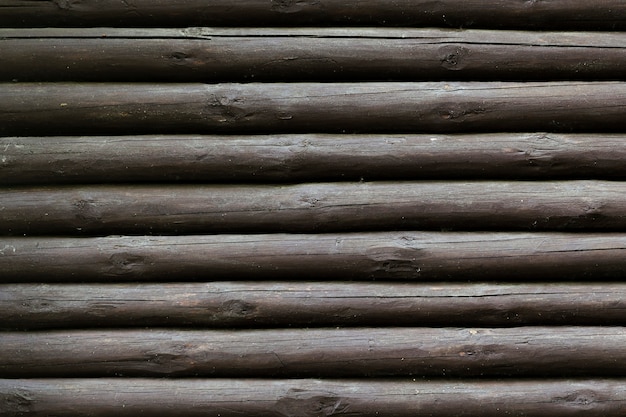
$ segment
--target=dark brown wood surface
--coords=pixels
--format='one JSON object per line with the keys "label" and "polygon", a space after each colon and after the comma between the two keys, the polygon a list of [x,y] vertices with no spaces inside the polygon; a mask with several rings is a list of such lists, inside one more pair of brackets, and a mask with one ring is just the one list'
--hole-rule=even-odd
{"label": "dark brown wood surface", "polygon": [[373,279],[426,281],[469,280],[523,281],[536,280],[584,280],[594,282],[605,280],[623,280],[626,269],[626,237],[622,234],[500,233],[454,233],[388,232],[380,233],[285,235],[152,236],[89,238],[3,238],[0,262],[3,282],[68,282],[97,281],[104,282],[127,281],[214,281],[227,279],[350,280],[369,280]]}
{"label": "dark brown wood surface", "polygon": [[312,183],[293,185],[157,185],[25,187],[0,190],[2,213],[0,220],[0,233],[16,235],[61,234],[105,235],[110,234],[167,234],[299,232],[306,233],[389,230],[583,230],[626,231],[626,183],[603,181],[478,182],[394,182]]}
{"label": "dark brown wood surface", "polygon": [[544,327],[535,326],[507,328],[388,328],[221,330],[75,330],[36,332],[0,332],[0,375],[12,378],[49,377],[157,376],[164,377],[202,376],[221,377],[453,377],[501,377],[626,376],[626,327]]}
{"label": "dark brown wood surface", "polygon": [[422,284],[374,283],[268,282],[169,283],[163,284],[0,284],[0,329],[46,329],[59,328],[201,326],[221,328],[246,327],[376,326],[477,326],[490,327],[530,325],[626,325],[626,283],[535,284],[456,284],[438,283]]}
{"label": "dark brown wood surface", "polygon": [[541,131],[622,132],[626,127],[626,82],[555,82],[549,83],[447,82],[395,83],[374,82],[370,83],[293,83],[209,84],[55,83],[0,83],[0,136],[198,133],[290,133],[463,132]]}
{"label": "dark brown wood surface", "polygon": [[426,29],[213,29],[192,28],[188,29],[99,29],[0,30],[0,55],[4,60],[0,70],[0,81],[181,81],[185,82],[262,81],[325,81],[454,80],[486,81],[509,80],[620,80],[626,71],[626,33],[607,33],[483,31],[457,31]]}
{"label": "dark brown wood surface", "polygon": [[381,381],[370,380],[352,381],[323,380],[185,379],[174,380],[158,379],[4,379],[0,380],[0,411],[5,415],[51,416],[71,417],[88,415],[102,417],[133,416],[206,416],[239,417],[243,415],[254,417],[286,416],[307,417],[334,415],[383,416],[414,417],[417,409],[421,415],[433,417],[463,417],[471,416],[498,417],[504,415],[518,417],[621,417],[626,406],[626,383],[623,379],[537,380],[511,381],[433,381],[429,382],[405,380]]}
{"label": "dark brown wood surface", "polygon": [[61,26],[124,26],[128,27],[147,26],[163,27],[210,26],[258,26],[383,25],[416,26],[522,28],[552,30],[572,29],[607,30],[625,30],[626,7],[621,0],[556,0],[548,1],[498,0],[443,0],[435,2],[427,0],[402,0],[391,2],[384,0],[240,0],[234,3],[230,0],[216,0],[209,2],[201,0],[135,0],[127,2],[112,0],[5,0],[0,11],[0,27]]}
{"label": "dark brown wood surface", "polygon": [[341,181],[395,179],[540,179],[551,178],[570,179],[585,178],[626,179],[626,136],[622,134],[556,134],[537,133],[505,134],[500,133],[471,135],[338,135],[211,136],[185,135],[80,137],[0,137],[0,184],[22,184],[202,181],[209,182],[296,182],[334,180]]}
{"label": "dark brown wood surface", "polygon": [[332,416],[625,416],[626,405],[626,5],[620,0],[157,0],[0,0],[0,416],[244,416],[309,417]]}

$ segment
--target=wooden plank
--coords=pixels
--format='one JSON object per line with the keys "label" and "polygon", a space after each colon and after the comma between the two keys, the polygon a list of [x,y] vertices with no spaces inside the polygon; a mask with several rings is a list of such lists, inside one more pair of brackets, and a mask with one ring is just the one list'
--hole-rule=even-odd
{"label": "wooden plank", "polygon": [[477,326],[488,327],[532,325],[626,325],[626,284],[619,283],[569,284],[406,284],[390,283],[258,282],[240,282],[141,284],[59,284],[53,285],[31,284],[0,284],[0,327],[6,329],[31,329],[166,326],[203,326],[221,328],[246,327],[379,326]]}
{"label": "wooden plank", "polygon": [[543,33],[504,31],[459,31],[424,29],[295,29],[215,30],[199,28],[175,30],[102,29],[98,31],[78,29],[14,30],[0,30],[0,54],[6,62],[0,68],[0,81],[165,81],[192,82],[257,81],[408,80],[547,80],[620,80],[626,70],[626,33]]}
{"label": "wooden plank", "polygon": [[499,381],[360,381],[312,380],[160,379],[101,379],[0,379],[0,407],[7,415],[62,416],[96,415],[102,417],[133,416],[141,415],[178,416],[182,414],[189,416],[219,415],[223,417],[237,417],[244,415],[254,417],[287,416],[302,417],[350,414],[361,416],[391,415],[401,417],[413,417],[418,409],[420,414],[435,417],[466,416],[486,416],[569,417],[583,414],[588,417],[621,417],[626,406],[626,382],[621,379],[604,379]]}
{"label": "wooden plank", "polygon": [[0,184],[109,183],[194,181],[215,182],[290,182],[410,179],[590,179],[626,179],[626,136],[622,134],[557,134],[535,133],[507,134],[499,133],[472,135],[333,135],[215,136],[184,135],[79,137],[0,137]]}
{"label": "wooden plank", "polygon": [[310,26],[375,25],[418,26],[519,28],[553,30],[558,29],[623,30],[625,26],[626,7],[621,0],[598,0],[592,3],[584,0],[554,0],[547,2],[536,2],[501,0],[443,0],[435,2],[427,0],[402,0],[391,2],[383,0],[313,0],[298,1],[282,0],[250,0],[233,2],[228,0],[216,0],[209,2],[198,0],[173,1],[169,0],[134,0],[130,3],[111,0],[86,0],[80,1],[58,0],[8,0],[3,3],[0,15],[0,26],[7,27],[58,26],[127,26],[180,27],[204,25],[231,26]]}
{"label": "wooden plank", "polygon": [[623,132],[626,127],[626,82],[483,83],[432,82],[414,83],[373,83],[306,83],[196,84],[52,83],[46,84],[10,83],[0,84],[0,136],[199,133],[300,133],[455,132],[552,131]]}
{"label": "wooden plank", "polygon": [[0,259],[3,282],[44,282],[187,281],[212,281],[228,279],[351,280],[487,280],[510,281],[547,280],[583,280],[588,281],[623,280],[626,269],[626,237],[622,234],[496,233],[456,233],[388,232],[383,233],[328,234],[324,235],[281,235],[150,236],[90,238],[3,238]]}
{"label": "wooden plank", "polygon": [[626,331],[624,327],[560,327],[469,328],[389,328],[221,330],[91,330],[32,332],[1,332],[0,373],[7,378],[53,377],[102,377],[106,376],[157,377],[209,376],[214,377],[372,377],[376,376],[453,377],[561,377],[568,376],[601,377],[626,375]]}
{"label": "wooden plank", "polygon": [[0,190],[2,213],[0,220],[0,233],[16,235],[69,235],[223,233],[264,233],[281,232],[304,233],[390,230],[581,230],[626,231],[626,183],[602,181],[479,182],[396,182],[310,183],[294,185],[150,185],[26,187]]}

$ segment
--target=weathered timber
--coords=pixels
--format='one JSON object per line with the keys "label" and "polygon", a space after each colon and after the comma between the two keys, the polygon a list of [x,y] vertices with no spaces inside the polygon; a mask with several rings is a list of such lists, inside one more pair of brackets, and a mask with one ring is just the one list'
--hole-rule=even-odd
{"label": "weathered timber", "polygon": [[22,187],[0,190],[2,213],[0,220],[0,233],[12,235],[70,235],[145,234],[258,233],[285,232],[299,233],[392,230],[585,230],[626,231],[626,183],[605,181],[548,181],[544,182],[504,181],[478,182],[385,182],[311,183],[291,185],[109,185],[38,187]]}
{"label": "weathered timber", "polygon": [[129,2],[110,0],[40,0],[4,0],[0,10],[0,26],[6,27],[61,26],[126,26],[180,27],[204,25],[230,26],[264,26],[375,25],[463,27],[513,28],[552,30],[556,29],[621,30],[626,28],[626,7],[621,0],[599,0],[592,2],[581,0],[526,1],[522,0],[443,0],[435,2],[428,0],[402,0],[391,2],[384,0],[307,0],[303,1],[281,0],[216,0],[209,2],[202,0],[136,0]]}
{"label": "weathered timber", "polygon": [[313,380],[159,379],[111,379],[0,379],[0,409],[4,415],[55,416],[71,417],[89,415],[104,417],[131,416],[197,416],[218,415],[225,417],[271,417],[280,416],[309,417],[323,415],[340,415],[413,417],[417,413],[433,417],[470,416],[566,417],[583,415],[587,417],[621,417],[626,407],[626,382],[621,379],[606,379],[499,381],[362,381]]}
{"label": "weathered timber", "polygon": [[539,83],[463,82],[373,83],[297,83],[209,84],[42,83],[0,83],[0,136],[198,133],[301,133],[454,132],[551,131],[623,132],[626,127],[626,82],[545,82]]}
{"label": "weathered timber", "polygon": [[474,328],[369,328],[333,329],[197,330],[82,330],[15,332],[0,332],[0,375],[12,378],[41,377],[166,376],[259,377],[397,377],[402,376],[425,377],[501,377],[626,376],[626,327],[553,327]]}
{"label": "weathered timber", "polygon": [[529,325],[626,325],[626,284],[616,283],[574,284],[415,284],[373,283],[271,282],[230,282],[198,283],[73,285],[69,284],[0,284],[0,327],[6,329],[31,329],[166,326],[203,326],[221,328],[241,327],[380,326],[471,326],[493,327]]}
{"label": "weathered timber", "polygon": [[214,281],[227,279],[352,280],[356,279],[415,280],[496,280],[500,281],[557,280],[581,280],[597,282],[603,280],[624,280],[626,268],[626,236],[619,234],[498,233],[449,233],[395,232],[315,235],[281,235],[154,236],[86,238],[2,238],[0,264],[3,282],[157,281]]}
{"label": "weathered timber", "polygon": [[163,30],[110,29],[88,29],[0,30],[0,55],[4,60],[0,70],[0,81],[182,81],[186,82],[348,80],[483,80],[487,81],[508,80],[621,80],[626,70],[626,33],[545,33],[502,31],[464,31],[404,29],[210,29],[196,28]]}
{"label": "weathered timber", "polygon": [[444,135],[332,135],[210,136],[186,135],[79,137],[0,137],[0,185],[22,184],[156,182],[193,181],[216,182],[286,182],[412,179],[590,179],[626,179],[626,134],[569,134],[523,133],[517,134]]}

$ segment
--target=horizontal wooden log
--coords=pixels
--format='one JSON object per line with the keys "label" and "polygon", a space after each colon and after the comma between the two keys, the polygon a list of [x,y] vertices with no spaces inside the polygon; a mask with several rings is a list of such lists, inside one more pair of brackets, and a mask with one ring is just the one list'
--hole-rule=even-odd
{"label": "horizontal wooden log", "polygon": [[0,69],[0,81],[149,81],[218,82],[231,81],[408,80],[575,80],[619,80],[626,71],[626,33],[545,33],[502,31],[463,31],[404,29],[237,29],[226,30],[197,28],[164,30],[108,29],[91,30],[73,29],[18,30],[0,29],[0,55],[5,60]]}
{"label": "horizontal wooden log", "polygon": [[284,133],[469,132],[538,131],[623,132],[626,127],[626,82],[596,82],[510,83],[488,82],[458,83],[431,82],[413,83],[372,83],[199,84],[59,83],[42,84],[14,83],[0,84],[0,136],[199,133]]}
{"label": "horizontal wooden log", "polygon": [[194,181],[219,182],[301,182],[343,180],[438,179],[626,179],[626,134],[554,134],[536,133],[531,134],[431,135],[289,135],[267,136],[201,136],[179,135],[168,136],[44,137],[0,137],[0,184],[101,183]]}
{"label": "horizontal wooden log", "polygon": [[626,376],[626,331],[624,327],[515,327],[511,328],[392,328],[239,330],[95,330],[0,333],[0,374],[12,378],[41,377],[167,376],[172,377],[195,376],[230,377],[376,377],[382,376],[447,377],[501,377]]}
{"label": "horizontal wooden log", "polygon": [[584,415],[588,417],[621,417],[626,406],[626,382],[621,379],[479,381],[381,381],[206,379],[115,379],[0,379],[0,408],[6,415],[55,416],[69,417],[95,414],[100,417],[135,416],[196,416],[219,415],[223,417],[237,417],[244,415],[252,417],[341,415],[414,417],[417,409],[420,414],[435,417],[469,416],[494,417],[503,415],[533,417],[564,417]]}
{"label": "horizontal wooden log", "polygon": [[84,285],[0,284],[0,327],[6,329],[31,329],[164,326],[202,326],[222,328],[242,327],[297,326],[479,326],[486,327],[530,325],[626,325],[626,284],[616,283],[590,284],[437,284],[343,283],[308,282],[304,283],[256,282],[230,282],[169,284],[122,284]]}
{"label": "horizontal wooden log", "polygon": [[588,281],[623,280],[626,269],[626,236],[615,234],[500,233],[450,233],[395,232],[322,235],[239,235],[79,238],[2,238],[0,266],[3,282],[152,281],[199,281],[232,279],[347,280],[490,280],[505,281],[552,280],[583,280]]}
{"label": "horizontal wooden log", "polygon": [[84,0],[80,1],[54,0],[37,1],[29,0],[12,0],[4,2],[0,11],[0,26],[7,27],[58,26],[126,26],[181,27],[203,25],[265,26],[376,25],[463,27],[491,27],[500,28],[555,29],[624,30],[625,24],[626,8],[621,0],[598,0],[592,3],[584,0],[559,0],[533,2],[502,0],[445,0],[434,2],[426,0],[405,0],[390,2],[383,0],[310,0],[302,1],[280,0],[252,0],[242,1],[216,0],[209,2],[198,0],[173,1],[169,0],[135,0],[127,3],[111,0]]}
{"label": "horizontal wooden log", "polygon": [[499,182],[405,182],[313,183],[290,185],[159,185],[24,187],[0,190],[2,213],[0,220],[0,233],[13,235],[80,234],[84,235],[217,233],[330,232],[390,230],[599,230],[626,231],[626,183],[597,181]]}

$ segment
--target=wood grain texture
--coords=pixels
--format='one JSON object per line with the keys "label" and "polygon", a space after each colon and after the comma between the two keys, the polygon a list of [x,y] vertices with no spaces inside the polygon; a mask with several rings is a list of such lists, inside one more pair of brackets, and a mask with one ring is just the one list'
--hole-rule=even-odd
{"label": "wood grain texture", "polygon": [[501,377],[626,376],[626,327],[540,327],[505,328],[393,328],[230,330],[77,330],[37,332],[1,332],[0,375],[12,378],[49,377],[98,377],[111,376],[144,377],[152,376],[167,377],[200,376],[223,377],[467,377]]}
{"label": "wood grain texture", "polygon": [[90,29],[0,30],[0,54],[5,61],[0,68],[0,81],[171,81],[185,82],[264,81],[304,81],[475,80],[495,81],[514,80],[621,80],[626,69],[626,33],[574,32],[457,31],[426,29],[221,29],[192,28],[183,29],[109,29]]}
{"label": "wood grain texture", "polygon": [[248,233],[271,233],[275,232],[308,233],[387,230],[519,230],[626,231],[626,183],[597,181],[479,182],[394,182],[312,183],[293,185],[151,185],[27,187],[0,190],[2,213],[0,220],[0,233],[14,235],[62,235]]}
{"label": "wood grain texture", "polygon": [[67,417],[90,415],[102,417],[133,416],[210,416],[237,417],[244,415],[254,417],[286,416],[303,417],[342,415],[376,416],[385,415],[412,417],[418,409],[420,414],[433,417],[468,416],[567,417],[584,415],[590,417],[621,417],[626,406],[626,382],[621,379],[541,380],[511,381],[387,381],[283,380],[187,379],[170,380],[158,379],[101,379],[0,379],[0,410],[5,415],[54,416]]}
{"label": "wood grain texture", "polygon": [[500,281],[557,280],[582,280],[596,282],[603,280],[624,280],[626,268],[626,237],[622,234],[494,233],[449,233],[394,232],[388,233],[325,234],[317,235],[281,235],[152,236],[89,238],[3,238],[0,259],[3,282],[91,282],[180,281],[214,281],[227,279],[348,280],[495,280]]}
{"label": "wood grain texture", "polygon": [[626,78],[626,4],[615,0],[261,0],[0,0],[0,403],[0,416],[320,416],[622,416],[626,414],[626,215]]}
{"label": "wood grain texture", "polygon": [[537,133],[505,134],[499,133],[471,135],[338,135],[210,136],[185,135],[78,137],[0,137],[0,184],[22,184],[162,182],[202,181],[207,182],[286,182],[415,179],[626,179],[626,136],[622,134],[555,134]]}
{"label": "wood grain texture", "polygon": [[138,284],[0,284],[0,327],[6,329],[47,329],[60,328],[198,326],[221,328],[248,327],[380,326],[474,326],[491,327],[530,325],[626,325],[626,284],[619,283],[545,284],[409,284],[388,283],[259,282],[241,282]]}
{"label": "wood grain texture", "polygon": [[434,2],[430,0],[402,0],[391,2],[383,0],[309,0],[300,1],[284,0],[241,0],[234,3],[228,0],[216,0],[209,2],[198,0],[175,1],[167,0],[134,0],[130,3],[111,0],[8,0],[3,3],[0,12],[0,27],[63,26],[120,26],[133,27],[142,26],[165,27],[208,26],[312,26],[375,25],[418,26],[519,28],[553,30],[571,29],[576,30],[623,30],[625,26],[626,6],[619,0],[600,0],[590,3],[584,0],[527,1],[523,0],[443,0]]}
{"label": "wood grain texture", "polygon": [[301,83],[203,84],[45,83],[41,84],[19,83],[0,84],[0,136],[63,135],[202,133],[301,133],[462,132],[543,131],[566,132],[623,132],[626,127],[626,82],[563,82],[543,83],[457,82],[387,83],[373,82],[369,83]]}

